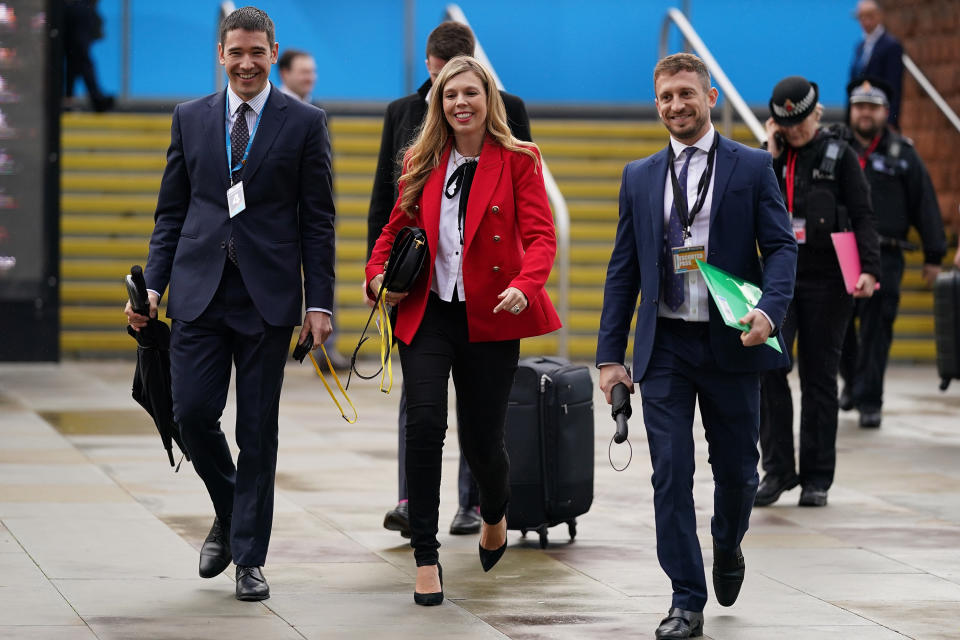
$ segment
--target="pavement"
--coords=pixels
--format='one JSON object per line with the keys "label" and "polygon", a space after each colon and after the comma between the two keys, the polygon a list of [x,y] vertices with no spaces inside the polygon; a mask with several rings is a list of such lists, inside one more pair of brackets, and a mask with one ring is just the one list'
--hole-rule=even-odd
{"label": "pavement", "polygon": [[[446,601],[440,607],[422,608],[412,602],[414,563],[407,541],[381,527],[383,515],[395,503],[398,379],[390,396],[380,393],[373,381],[354,380],[350,392],[361,418],[352,426],[341,419],[318,379],[306,365],[289,364],[280,412],[280,449],[273,537],[265,571],[273,596],[263,603],[240,603],[233,598],[233,569],[209,581],[197,576],[198,550],[213,518],[205,489],[187,462],[174,474],[147,415],[130,398],[131,362],[72,362],[60,364],[2,364],[0,373],[0,638],[39,640],[200,638],[313,639],[649,638],[670,605],[670,586],[656,560],[649,458],[639,410],[631,423],[633,462],[622,474],[611,469],[607,448],[614,426],[600,394],[595,397],[595,499],[571,543],[563,526],[551,529],[548,549],[541,550],[537,536],[510,532],[508,552],[494,570],[484,575],[477,560],[477,536],[448,536],[445,530],[456,509],[456,446],[446,447],[440,518]],[[840,415],[837,477],[826,508],[797,508],[799,488],[787,493],[773,506],[755,510],[743,547],[748,573],[738,602],[730,609],[708,602],[704,638],[729,640],[837,638],[861,640],[960,638],[960,383],[941,394],[932,366],[891,368],[883,426],[878,430],[859,429],[855,412]],[[709,572],[712,486],[700,424],[695,486],[700,538]],[[223,420],[231,446],[234,403],[232,395]],[[626,462],[626,446],[613,450],[614,462]]]}

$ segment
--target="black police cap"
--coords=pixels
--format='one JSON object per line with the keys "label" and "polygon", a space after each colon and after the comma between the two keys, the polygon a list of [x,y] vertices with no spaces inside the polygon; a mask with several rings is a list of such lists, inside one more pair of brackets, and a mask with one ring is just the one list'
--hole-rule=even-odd
{"label": "black police cap", "polygon": [[818,102],[818,88],[816,83],[811,82],[800,76],[790,76],[780,81],[774,88],[769,104],[770,112],[775,122],[781,125],[795,125],[802,121],[815,109]]}

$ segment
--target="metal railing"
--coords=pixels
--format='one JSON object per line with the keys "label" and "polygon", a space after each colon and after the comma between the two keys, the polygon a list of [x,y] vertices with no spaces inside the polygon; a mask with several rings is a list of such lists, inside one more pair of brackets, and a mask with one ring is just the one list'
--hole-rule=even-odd
{"label": "metal railing", "polygon": [[919,68],[908,55],[904,52],[902,59],[904,66],[955,128],[960,132],[960,119],[947,103],[941,95],[925,76]]}
{"label": "metal railing", "polygon": [[[564,358],[569,355],[570,289],[570,217],[567,204],[547,164],[546,160],[542,158],[541,167],[545,183],[548,199],[554,214],[557,237],[557,273],[558,293],[556,303],[563,325],[558,331],[557,354]],[[474,57],[484,64],[490,72],[500,90],[504,90],[503,84],[495,71],[480,42],[477,37]],[[457,4],[449,4],[446,8],[446,18],[469,26],[466,16]]]}
{"label": "metal railing", "polygon": [[660,43],[660,57],[668,56],[668,41],[671,22],[675,24],[686,40],[706,65],[714,81],[723,93],[723,122],[724,134],[728,137],[732,137],[732,115],[730,108],[734,109],[759,142],[765,141],[767,137],[765,129],[744,101],[711,53],[683,13],[675,8],[669,8],[662,24]]}

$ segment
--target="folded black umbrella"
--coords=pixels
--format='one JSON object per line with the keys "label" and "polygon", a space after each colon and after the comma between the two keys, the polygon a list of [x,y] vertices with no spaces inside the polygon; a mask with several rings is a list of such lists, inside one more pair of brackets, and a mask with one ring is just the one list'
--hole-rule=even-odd
{"label": "folded black umbrella", "polygon": [[[171,466],[175,465],[172,447],[174,441],[187,459],[190,459],[181,438],[179,426],[174,419],[172,403],[169,348],[170,342],[170,330],[167,324],[151,317],[147,325],[136,331],[128,325],[127,331],[137,342],[137,361],[132,388],[132,396],[153,418],[168,456]],[[149,315],[149,304],[141,267],[134,265],[126,279],[131,304],[135,312],[142,315]]]}

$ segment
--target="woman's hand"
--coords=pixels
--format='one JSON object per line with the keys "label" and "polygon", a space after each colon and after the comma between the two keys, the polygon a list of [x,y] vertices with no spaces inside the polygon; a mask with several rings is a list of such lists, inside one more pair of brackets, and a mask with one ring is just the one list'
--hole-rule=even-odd
{"label": "woman's hand", "polygon": [[[395,305],[407,297],[408,293],[398,293],[385,290],[383,296],[385,302],[391,305]],[[375,298],[383,282],[384,278],[383,274],[378,274],[369,283],[368,287]]]}
{"label": "woman's hand", "polygon": [[527,299],[523,292],[514,287],[509,287],[502,292],[497,297],[502,301],[494,308],[493,313],[495,314],[503,310],[508,310],[515,315],[520,313],[529,306]]}
{"label": "woman's hand", "polygon": [[852,294],[854,298],[868,298],[872,296],[877,286],[877,282],[876,277],[868,273],[861,273],[856,284],[853,294]]}
{"label": "woman's hand", "polygon": [[767,134],[767,149],[775,159],[783,152],[779,145],[777,138],[780,132],[780,128],[771,116],[765,123],[765,130]]}

